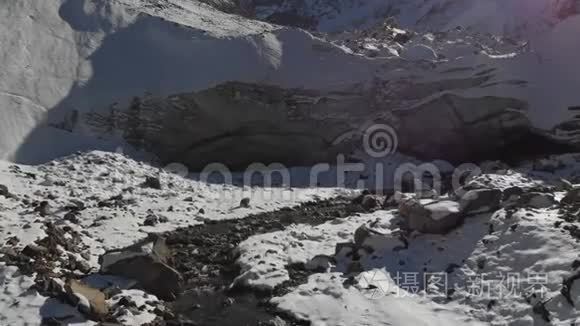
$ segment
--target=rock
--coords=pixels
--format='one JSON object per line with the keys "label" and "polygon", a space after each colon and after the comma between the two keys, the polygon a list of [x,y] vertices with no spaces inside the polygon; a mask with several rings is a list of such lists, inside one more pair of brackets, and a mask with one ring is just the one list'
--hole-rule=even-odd
{"label": "rock", "polygon": [[0,250],[0,254],[2,254],[11,259],[16,259],[19,257],[18,253],[13,249],[15,248],[7,247],[1,247]]}
{"label": "rock", "polygon": [[142,187],[155,189],[160,190],[162,189],[162,187],[160,179],[157,177],[147,176],[145,181],[142,183]]}
{"label": "rock", "polygon": [[405,31],[401,31],[403,32],[395,33],[394,33],[393,37],[393,41],[398,43],[401,44],[407,43],[411,38],[411,34]]}
{"label": "rock", "polygon": [[77,260],[76,263],[76,268],[81,272],[85,274],[88,274],[91,270],[92,269],[90,265],[87,261],[83,260]]}
{"label": "rock", "polygon": [[160,223],[166,223],[168,222],[168,218],[166,216],[158,215],[160,216],[153,214],[149,214],[145,219],[143,225],[148,226],[154,226]]}
{"label": "rock", "polygon": [[558,188],[561,190],[568,191],[574,190],[575,188],[575,186],[569,181],[565,179],[561,178],[560,179],[560,184]]}
{"label": "rock", "polygon": [[39,257],[44,255],[48,253],[48,249],[46,247],[38,245],[33,244],[29,244],[22,250],[22,254],[26,255],[26,256],[34,258],[35,257]]}
{"label": "rock", "polygon": [[472,215],[486,213],[494,211],[499,209],[501,203],[502,197],[502,191],[498,189],[479,189],[475,190],[471,190],[466,193],[461,197],[460,202],[460,208],[463,213],[467,215]]}
{"label": "rock", "polygon": [[435,234],[445,234],[462,223],[463,219],[463,215],[460,209],[460,204],[454,201],[446,200],[438,201],[424,200],[420,201],[412,199],[402,201],[399,207],[400,215],[406,218],[407,228],[424,233]]}
{"label": "rock", "polygon": [[50,278],[44,282],[42,291],[43,290],[45,294],[48,294],[53,297],[58,297],[64,294],[66,294],[65,286],[65,282],[62,280],[58,278]]}
{"label": "rock", "polygon": [[365,210],[370,211],[380,206],[380,202],[379,201],[375,196],[371,195],[365,195],[362,197],[361,204],[361,205]]}
{"label": "rock", "polygon": [[48,201],[43,201],[36,207],[35,207],[34,211],[39,213],[40,215],[44,217],[50,214],[50,210],[49,212],[50,206]]}
{"label": "rock", "polygon": [[143,223],[144,226],[154,226],[158,224],[159,222],[159,220],[157,216],[155,215],[148,215]]}
{"label": "rock", "polygon": [[67,212],[63,218],[68,221],[74,224],[79,224],[80,222],[78,218],[76,213],[74,212]]}
{"label": "rock", "polygon": [[326,272],[333,266],[334,260],[332,257],[325,255],[318,255],[309,260],[305,265],[306,270],[321,272]]}
{"label": "rock", "polygon": [[286,326],[288,325],[287,322],[282,319],[278,316],[276,316],[276,317],[272,319],[265,322],[260,323],[260,326]]}
{"label": "rock", "polygon": [[335,247],[335,257],[341,257],[350,255],[350,254],[356,250],[355,246],[353,243],[349,242],[344,242],[342,243],[337,243]]}
{"label": "rock", "polygon": [[574,204],[576,204],[580,203],[580,189],[574,189],[567,192],[567,193],[561,201],[561,203],[569,205]]}
{"label": "rock", "polygon": [[13,196],[13,194],[11,194],[7,186],[0,184],[0,195],[5,197],[8,198],[12,198]]}
{"label": "rock", "polygon": [[250,206],[250,198],[246,197],[244,198],[240,201],[240,207],[247,208],[251,207]]}
{"label": "rock", "polygon": [[235,305],[235,299],[230,297],[226,297],[228,298],[225,298],[222,304],[224,307],[228,307],[233,305],[234,303]]}
{"label": "rock", "polygon": [[406,246],[404,238],[399,230],[390,231],[384,230],[376,230],[370,227],[365,223],[355,230],[354,237],[354,245],[342,244],[337,244],[335,251],[338,256],[343,250],[345,254],[347,254],[361,248],[377,250],[385,252],[394,250],[398,248]]}
{"label": "rock", "polygon": [[101,256],[99,260],[101,267],[101,273],[116,275],[136,280],[146,291],[155,295],[164,300],[174,300],[176,296],[181,290],[182,277],[177,271],[168,265],[170,257],[170,252],[163,238],[152,236],[134,245],[121,249],[108,252]]}
{"label": "rock", "polygon": [[90,316],[94,319],[101,320],[108,314],[108,307],[106,303],[106,298],[104,293],[97,289],[91,287],[76,280],[68,280],[66,283],[65,288],[68,300],[79,309],[79,311]]}
{"label": "rock", "polygon": [[518,204],[521,205],[539,209],[543,208],[547,208],[557,204],[557,202],[553,194],[547,193],[542,193],[532,192],[530,193],[525,193],[521,195],[519,201],[518,199]]}
{"label": "rock", "polygon": [[503,193],[502,200],[505,201],[511,200],[519,198],[519,196],[525,191],[520,187],[515,186],[511,187],[504,189],[502,193]]}

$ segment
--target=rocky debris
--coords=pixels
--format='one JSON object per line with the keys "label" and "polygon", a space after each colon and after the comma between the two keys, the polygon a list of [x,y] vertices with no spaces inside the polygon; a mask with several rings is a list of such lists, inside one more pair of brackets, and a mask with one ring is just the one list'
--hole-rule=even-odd
{"label": "rocky debris", "polygon": [[143,182],[141,186],[145,188],[149,188],[153,189],[160,190],[162,189],[162,185],[160,180],[159,177],[147,176],[145,181]]}
{"label": "rocky debris", "polygon": [[491,212],[499,209],[503,195],[501,190],[497,189],[478,189],[476,190],[471,190],[466,193],[461,197],[460,202],[460,208],[464,215],[474,215],[478,214]]}
{"label": "rocky debris", "polygon": [[171,253],[165,242],[164,238],[156,236],[152,236],[142,241],[128,247],[107,252],[100,257],[99,261],[101,265],[101,273],[126,277],[137,281],[139,285],[147,291],[165,300],[174,300],[181,291],[182,279],[180,273],[170,266],[171,260]]}
{"label": "rocky debris", "polygon": [[65,227],[63,228],[58,227],[51,223],[45,223],[45,232],[47,236],[32,243],[24,247],[19,253],[15,254],[16,250],[9,248],[2,249],[6,252],[11,253],[0,258],[3,261],[8,265],[17,266],[22,273],[26,275],[33,275],[36,273],[37,282],[40,279],[64,275],[71,274],[78,268],[85,270],[90,270],[86,262],[79,262],[74,255],[69,254],[81,252],[81,244],[82,242],[78,233]]}
{"label": "rocky debris", "polygon": [[411,230],[415,230],[423,233],[438,234],[444,234],[458,226],[462,223],[464,216],[461,211],[460,204],[454,201],[446,200],[437,201],[429,200],[423,200],[409,199],[401,202],[399,206],[399,212],[405,219],[406,226]]}
{"label": "rocky debris", "polygon": [[517,203],[522,206],[536,208],[536,209],[547,208],[555,205],[558,203],[553,194],[547,193],[532,192],[522,193]]}
{"label": "rocky debris", "polygon": [[[293,224],[305,224],[318,225],[342,216],[346,216],[365,211],[360,205],[353,204],[350,198],[339,197],[329,200],[308,202],[292,208],[284,208],[277,211],[253,214],[241,219],[217,221],[207,221],[203,224],[180,229],[166,234],[167,243],[173,253],[175,268],[184,275],[185,282],[183,295],[178,297],[173,306],[176,317],[170,320],[177,320],[182,317],[202,325],[238,325],[242,324],[255,325],[272,319],[275,312],[274,308],[264,304],[271,296],[281,296],[297,285],[305,283],[309,275],[314,274],[316,270],[309,270],[305,264],[291,264],[286,267],[291,279],[268,293],[255,293],[252,289],[230,286],[239,275],[241,269],[237,264],[237,245],[251,236],[258,234],[280,231]],[[309,267],[320,267],[331,262],[331,257],[316,257]],[[304,325],[304,323],[285,315],[280,317],[290,325]],[[235,299],[235,303],[230,307],[223,307],[222,303],[227,297]],[[196,305],[200,306],[195,309],[191,308]],[[240,309],[246,313],[239,313]]]}
{"label": "rocky debris", "polygon": [[106,298],[104,293],[81,282],[76,280],[68,280],[66,283],[65,288],[68,300],[81,312],[89,316],[94,320],[103,320],[107,315],[109,310],[106,302]]}

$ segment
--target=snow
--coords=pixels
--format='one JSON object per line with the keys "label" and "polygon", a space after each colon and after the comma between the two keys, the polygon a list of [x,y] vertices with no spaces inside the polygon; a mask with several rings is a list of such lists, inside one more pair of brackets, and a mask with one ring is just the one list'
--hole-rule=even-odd
{"label": "snow", "polygon": [[[560,294],[562,280],[572,274],[571,263],[580,257],[577,251],[577,241],[554,224],[561,220],[558,207],[539,208],[519,208],[513,215],[502,208],[493,213],[468,217],[463,225],[446,235],[411,234],[406,248],[389,245],[394,240],[398,217],[395,211],[380,211],[370,214],[362,214],[314,227],[298,225],[283,231],[251,237],[237,247],[241,254],[238,262],[245,273],[240,278],[247,285],[262,289],[269,289],[289,279],[284,266],[294,262],[303,263],[328,255],[332,256],[336,244],[353,241],[353,231],[364,224],[373,230],[372,241],[365,241],[375,250],[370,254],[362,254],[361,260],[363,272],[357,276],[354,286],[349,286],[349,258],[338,255],[336,264],[331,264],[327,272],[312,275],[306,284],[301,285],[288,294],[271,300],[278,308],[300,319],[308,320],[314,325],[374,325],[441,324],[544,325],[539,316],[532,312],[534,303],[543,299],[552,315],[552,325],[566,325],[580,321],[580,310],[569,305]],[[499,174],[486,174],[473,180],[473,185],[480,184],[486,187],[504,189],[511,186],[520,186],[524,189],[550,185],[561,177],[576,176],[579,162],[577,154],[552,157],[546,160],[559,167],[554,174],[531,170],[532,162]],[[424,276],[446,274],[445,287],[425,287]],[[518,277],[518,283],[508,292],[506,280],[509,275]],[[473,285],[478,276],[481,281],[481,293],[474,292]],[[414,276],[418,283],[404,283],[404,274]],[[576,285],[572,290],[572,299],[580,300],[580,292]],[[452,301],[445,299],[445,293],[451,288],[455,290]],[[534,293],[540,297],[531,298]]]}
{"label": "snow", "polygon": [[[307,283],[299,286],[286,295],[272,299],[272,304],[298,318],[311,321],[313,325],[451,324],[542,325],[526,298],[530,289],[523,280],[518,295],[505,296],[502,291],[506,275],[513,272],[524,278],[535,273],[545,273],[546,281],[541,284],[543,298],[550,299],[546,305],[551,312],[554,324],[569,324],[580,319],[580,311],[568,305],[559,293],[562,279],[571,273],[571,262],[579,258],[576,241],[554,224],[561,220],[557,206],[539,209],[522,208],[509,215],[504,209],[467,218],[463,225],[446,235],[426,235],[413,232],[406,247],[397,239],[399,214],[394,210],[384,210],[340,218],[317,226],[293,225],[284,230],[250,237],[239,245],[239,263],[242,272],[235,282],[254,288],[270,290],[290,279],[286,265],[297,264],[323,268],[328,271],[310,276]],[[52,195],[50,216],[42,218],[24,208],[13,198],[0,198],[4,218],[0,227],[1,237],[18,236],[21,247],[44,235],[41,219],[56,220],[64,213],[58,208],[80,198],[88,207],[82,212],[80,225],[64,222],[76,231],[90,230],[81,240],[89,247],[90,263],[97,268],[96,257],[107,249],[123,247],[145,237],[148,232],[157,232],[200,223],[205,219],[239,218],[254,213],[285,207],[317,197],[325,198],[345,192],[337,189],[292,189],[296,197],[271,199],[262,198],[257,188],[245,189],[229,185],[209,184],[167,173],[117,153],[93,152],[68,157],[39,166],[18,166],[20,172],[8,162],[0,166],[0,182],[20,199],[27,195],[30,200],[43,200]],[[15,268],[1,265],[1,292],[7,294],[0,299],[0,318],[10,324],[38,324],[44,316],[70,316],[80,324],[90,324],[74,308],[29,291],[34,278],[18,275]],[[532,169],[539,164],[530,162],[514,169],[485,174],[472,180],[472,185],[503,189],[516,185],[528,189],[557,182],[560,177],[572,177],[578,172],[579,154],[552,157],[542,161],[544,165],[558,167],[554,174]],[[354,232],[363,224],[374,232],[363,244],[374,249],[372,254],[361,252],[362,274],[356,274],[354,286],[348,286],[350,257],[339,254],[332,260],[337,244],[353,242]],[[428,273],[444,273],[453,263],[457,266],[447,274],[449,287],[455,289],[452,302],[428,292],[433,289],[419,284],[417,293],[400,283],[402,273],[416,273],[419,281]],[[156,301],[154,297],[130,288],[132,283],[122,279],[92,276],[83,281],[99,289],[117,284],[123,292],[108,301],[112,305],[124,295],[137,302]],[[117,194],[127,187],[135,188],[126,198],[136,201],[126,209],[95,206],[98,201]],[[124,324],[137,325],[150,321],[154,316],[151,306],[139,314],[126,310],[121,317]],[[475,296],[469,286],[473,275],[485,275],[490,294]],[[153,228],[140,225],[144,216],[150,213],[168,216],[169,221]],[[161,175],[163,190],[140,188],[145,176]],[[236,208],[240,197],[253,193],[250,208]],[[196,218],[199,207],[207,211],[201,219]],[[574,286],[571,297],[580,299],[578,288]],[[492,299],[497,301],[491,310],[487,307]],[[268,189],[275,195],[284,189]],[[233,195],[234,201],[219,194]],[[449,210],[448,204],[441,204],[443,210]],[[36,173],[34,180],[25,173]],[[31,228],[23,230],[23,224],[30,224]],[[174,206],[173,212],[166,211],[169,206]],[[112,219],[99,219],[109,215]],[[43,185],[47,178],[52,182]]]}
{"label": "snow", "polygon": [[[465,312],[451,310],[447,307],[413,297],[401,290],[398,294],[389,292],[380,298],[373,298],[372,290],[366,293],[354,287],[346,288],[342,285],[345,279],[340,273],[331,273],[327,274],[316,274],[310,277],[308,283],[300,286],[293,292],[283,297],[272,300],[281,309],[300,319],[310,320],[312,326],[325,326],[334,325],[338,326],[357,325],[430,325],[485,325],[464,315]],[[360,278],[381,281],[382,289],[389,289],[389,285],[394,288],[395,284],[387,274],[380,270],[373,270],[363,273]],[[377,278],[377,274],[383,276]]]}
{"label": "snow", "polygon": [[[3,158],[25,163],[36,164],[82,149],[110,150],[123,143],[119,138],[106,141],[94,139],[80,120],[72,129],[75,135],[51,127],[71,117],[73,111],[82,112],[106,110],[114,104],[122,107],[135,96],[165,96],[205,89],[227,81],[254,82],[292,88],[349,91],[370,87],[374,78],[411,80],[416,83],[441,79],[441,72],[456,71],[450,78],[473,78],[473,73],[458,73],[457,68],[478,66],[495,71],[489,87],[452,90],[465,97],[491,95],[522,99],[529,103],[528,114],[534,126],[546,131],[574,116],[567,108],[579,104],[575,86],[580,83],[575,54],[580,51],[578,42],[571,42],[580,24],[579,16],[561,14],[564,9],[575,5],[571,1],[521,0],[452,1],[448,0],[406,1],[305,1],[305,11],[320,17],[320,31],[344,31],[356,26],[367,26],[393,15],[404,26],[423,33],[438,32],[448,33],[445,42],[431,42],[420,36],[403,46],[367,42],[364,46],[380,53],[379,58],[368,58],[353,54],[343,47],[333,44],[332,37],[319,37],[300,29],[283,27],[224,13],[196,1],[170,0],[158,5],[151,0],[93,1],[50,0],[21,2],[5,1],[0,4],[0,61],[5,67],[0,75],[0,105],[4,108],[0,114],[0,152]],[[488,33],[506,36],[498,45],[488,46],[480,36]],[[526,51],[502,51],[508,40],[525,45]],[[261,8],[269,12],[291,7],[292,3],[281,1],[280,8]],[[437,61],[435,70],[418,61]],[[452,34],[456,26],[463,26],[462,34]],[[414,104],[404,102],[404,109],[412,109]],[[563,139],[573,139],[573,135],[562,134]],[[512,81],[525,81],[525,87]]]}
{"label": "snow", "polygon": [[[63,223],[82,234],[81,239],[88,248],[90,266],[98,269],[98,257],[107,250],[125,247],[146,237],[149,232],[162,232],[200,223],[207,219],[214,220],[242,218],[247,215],[296,205],[302,202],[333,197],[346,191],[333,188],[320,189],[236,187],[232,185],[210,184],[168,173],[120,154],[96,151],[67,157],[38,166],[17,165],[7,162],[0,162],[0,184],[5,185],[16,198],[6,198],[0,195],[0,238],[5,241],[14,236],[20,239],[17,246],[21,248],[45,236],[43,225],[45,221]],[[91,325],[74,308],[28,290],[33,283],[35,278],[19,275],[15,268],[0,265],[0,291],[6,295],[0,297],[0,320],[10,325],[38,325],[43,317],[58,317],[73,316],[73,321],[78,320],[79,325]],[[86,205],[79,218],[80,225],[61,220],[66,211],[60,208],[78,200]],[[21,203],[21,199],[27,199],[31,202],[50,200],[50,215],[42,217]],[[97,203],[121,193],[133,202],[125,207],[98,207]],[[139,325],[156,317],[151,313],[134,314],[129,311],[122,319],[125,325]],[[90,278],[89,283],[98,288],[104,288],[116,283],[123,289],[128,289],[131,284],[124,280]],[[146,176],[160,175],[164,190],[147,189],[140,186]],[[168,222],[153,226],[142,226],[144,217],[151,213],[167,216]],[[123,294],[136,300],[144,294],[129,290],[123,290]],[[238,208],[240,200],[246,196],[251,199],[249,208]],[[201,207],[205,210],[204,215],[198,212]],[[122,191],[128,188],[133,188],[132,192]],[[191,201],[183,201],[188,197],[192,197]],[[173,205],[173,211],[167,211]]]}
{"label": "snow", "polygon": [[88,321],[73,307],[59,302],[58,300],[45,297],[40,295],[35,291],[28,290],[34,283],[34,279],[30,277],[20,275],[16,267],[12,266],[5,266],[4,263],[0,263],[0,289],[2,294],[0,297],[0,323],[7,325],[40,325],[43,317],[51,317],[67,319],[71,324],[80,325],[96,325],[96,323]]}
{"label": "snow", "polygon": [[290,279],[286,266],[293,264],[306,264],[315,257],[319,255],[334,256],[336,244],[350,241],[357,227],[373,218],[373,215],[365,214],[322,224],[318,226],[312,226],[305,224],[291,226],[285,230],[251,237],[241,243],[238,247],[239,257],[237,261],[242,271],[233,284],[240,284],[266,290],[270,290]]}
{"label": "snow", "polygon": [[[460,203],[448,200],[442,200],[437,202],[429,203],[424,203],[426,209],[427,209],[432,213],[431,218],[437,221],[443,219],[447,217],[451,214],[455,214],[460,213]],[[423,203],[423,200],[420,201]]]}
{"label": "snow", "polygon": [[[0,197],[0,239],[18,238],[20,248],[44,236],[43,221],[58,221],[81,233],[88,250],[90,266],[98,268],[97,257],[107,250],[128,246],[151,232],[163,232],[212,220],[233,219],[351,192],[343,189],[308,187],[303,168],[293,168],[294,182],[302,186],[264,188],[204,182],[182,177],[112,151],[125,146],[120,139],[96,139],[81,121],[68,131],[52,127],[70,118],[72,113],[104,110],[115,104],[122,106],[136,96],[165,96],[205,89],[232,80],[307,89],[350,91],[368,88],[376,78],[393,81],[393,85],[442,85],[438,90],[415,100],[393,99],[392,110],[412,110],[446,93],[470,97],[496,96],[523,100],[527,105],[525,113],[535,127],[565,141],[575,140],[575,133],[551,128],[576,117],[568,109],[580,103],[577,87],[580,83],[580,42],[574,42],[580,29],[577,0],[439,0],[305,1],[305,10],[319,17],[318,31],[337,33],[364,28],[393,15],[401,26],[419,32],[408,44],[389,44],[367,37],[361,46],[378,56],[367,58],[339,44],[340,35],[323,35],[226,14],[195,1],[107,0],[0,1],[0,156],[5,160],[43,165],[17,165],[0,161],[0,180],[17,198]],[[294,225],[283,231],[254,236],[239,245],[241,274],[236,281],[259,289],[271,289],[289,279],[287,264],[326,265],[325,256],[333,256],[337,244],[352,241],[355,229],[365,224],[377,232],[365,243],[377,250],[360,261],[365,272],[357,276],[357,285],[345,287],[348,261],[339,261],[286,295],[271,300],[278,308],[315,325],[456,325],[460,324],[543,325],[525,296],[502,297],[499,293],[505,274],[547,273],[542,289],[555,326],[580,322],[580,309],[569,306],[559,294],[562,279],[571,273],[570,263],[578,258],[576,241],[554,225],[562,220],[556,207],[520,209],[511,215],[505,210],[468,218],[463,226],[445,236],[413,234],[406,249],[397,248],[397,212],[384,211],[347,217],[318,226]],[[14,267],[0,265],[0,325],[38,325],[44,317],[66,318],[71,324],[92,325],[74,308],[29,290],[35,278],[21,275]],[[556,182],[559,177],[576,177],[579,161],[578,153],[550,158],[557,173],[536,170],[529,162],[515,170],[488,172],[471,183],[482,187],[502,189],[517,186],[527,189]],[[455,289],[453,302],[410,294],[395,281],[400,273],[444,272],[453,263],[458,267],[447,276]],[[488,275],[489,296],[471,295],[466,287],[471,275]],[[64,207],[76,199],[86,204],[78,224],[61,221]],[[111,305],[127,295],[141,305],[156,299],[124,283],[122,293],[109,301]],[[129,312],[122,317],[123,324],[139,325],[153,320],[151,309],[139,314]],[[51,199],[50,216],[41,217],[22,201],[36,202]],[[122,207],[98,207],[98,203],[120,194],[129,202]],[[140,187],[146,176],[159,176],[164,190]],[[168,221],[151,227],[142,224],[149,213],[167,217]],[[434,203],[436,212],[458,211],[455,203]],[[127,280],[90,279],[100,288]],[[258,8],[261,16],[287,8],[289,1],[279,7]],[[377,299],[368,285],[377,280],[379,289],[390,288]],[[104,150],[64,157],[83,148]],[[239,207],[240,199],[250,197],[250,208]],[[348,187],[358,182],[360,174],[348,177]],[[478,74],[486,75],[486,83],[476,84]],[[149,160],[149,154],[128,152]],[[578,285],[571,293],[579,301]],[[499,299],[489,309],[490,296]],[[323,177],[333,179],[334,168]],[[382,177],[371,175],[367,183]],[[575,9],[564,15],[563,7]]]}

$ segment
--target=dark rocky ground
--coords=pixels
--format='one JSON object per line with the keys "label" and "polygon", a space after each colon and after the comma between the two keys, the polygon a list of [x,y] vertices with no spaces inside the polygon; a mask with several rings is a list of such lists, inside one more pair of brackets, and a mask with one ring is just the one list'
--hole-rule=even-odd
{"label": "dark rocky ground", "polygon": [[204,224],[181,229],[165,234],[168,246],[172,249],[174,266],[183,276],[186,281],[183,294],[170,304],[173,313],[165,316],[165,320],[158,321],[156,325],[237,325],[307,325],[309,324],[280,314],[267,304],[270,297],[283,295],[296,286],[305,282],[311,272],[298,265],[288,266],[291,280],[277,287],[271,292],[260,292],[244,288],[229,288],[234,278],[239,275],[239,268],[235,263],[237,258],[235,249],[239,243],[254,235],[282,230],[292,224],[305,224],[318,225],[333,219],[342,218],[366,211],[361,205],[353,203],[351,199],[342,197],[324,201],[310,202],[291,208],[286,208],[276,211],[252,215],[242,219],[222,221],[208,221]]}

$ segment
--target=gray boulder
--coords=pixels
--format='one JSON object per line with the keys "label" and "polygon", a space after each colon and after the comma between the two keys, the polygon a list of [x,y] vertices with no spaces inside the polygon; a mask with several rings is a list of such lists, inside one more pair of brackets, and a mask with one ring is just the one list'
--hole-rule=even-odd
{"label": "gray boulder", "polygon": [[182,280],[180,273],[168,265],[170,257],[170,252],[163,238],[159,237],[151,237],[134,245],[121,249],[108,252],[101,256],[99,261],[101,265],[101,273],[120,276],[132,279],[138,282],[139,285],[149,292],[164,300],[173,300],[181,290]]}
{"label": "gray boulder", "polygon": [[461,224],[464,216],[461,211],[459,202],[447,200],[435,201],[428,201],[406,200],[400,203],[399,210],[401,216],[405,217],[408,229],[415,230],[423,233],[436,234],[445,234]]}
{"label": "gray boulder", "polygon": [[99,290],[91,287],[79,281],[71,279],[67,281],[65,287],[66,297],[72,304],[76,306],[79,311],[97,320],[102,320],[107,316],[109,309],[106,300],[105,294]]}
{"label": "gray boulder", "polygon": [[547,208],[557,204],[557,202],[553,194],[547,193],[532,192],[528,193],[521,194],[519,201],[518,199],[518,204],[525,206],[539,209],[542,208]]}
{"label": "gray boulder", "polygon": [[479,189],[475,190],[471,190],[466,193],[461,197],[460,202],[460,208],[463,213],[467,215],[473,215],[492,212],[499,209],[503,195],[501,190],[497,189]]}
{"label": "gray boulder", "polygon": [[580,203],[580,189],[571,189],[573,190],[569,190],[565,196],[561,201],[561,203],[569,205],[573,204],[577,204]]}

